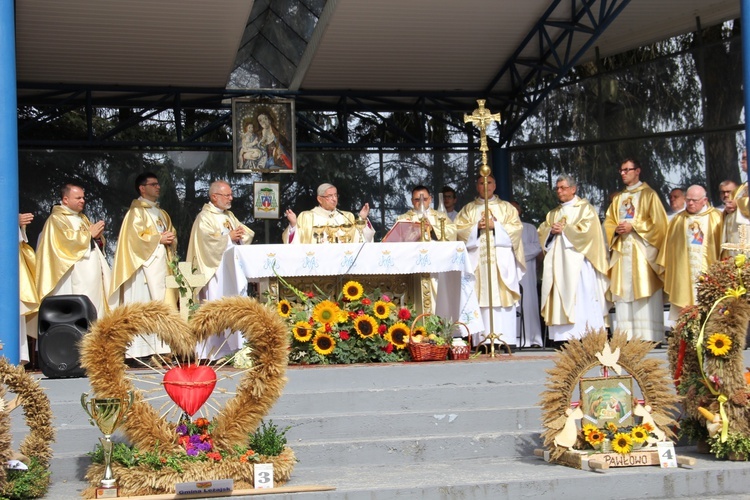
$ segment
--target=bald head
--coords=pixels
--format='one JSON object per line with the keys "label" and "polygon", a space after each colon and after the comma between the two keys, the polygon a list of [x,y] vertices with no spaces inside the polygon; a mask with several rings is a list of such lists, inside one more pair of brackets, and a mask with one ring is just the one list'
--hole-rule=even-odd
{"label": "bald head", "polygon": [[694,185],[687,189],[686,204],[686,211],[690,214],[695,214],[700,212],[707,203],[707,196],[705,188],[698,185]]}

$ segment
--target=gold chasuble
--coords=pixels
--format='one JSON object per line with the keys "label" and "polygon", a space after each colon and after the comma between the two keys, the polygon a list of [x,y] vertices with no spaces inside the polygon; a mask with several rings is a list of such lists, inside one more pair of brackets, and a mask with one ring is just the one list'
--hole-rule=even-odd
{"label": "gold chasuble", "polygon": [[[645,183],[640,183],[636,188],[625,190],[615,195],[607,211],[604,226],[608,243],[612,253],[610,261],[610,289],[613,295],[612,300],[622,299],[626,301],[632,301],[650,297],[663,287],[662,279],[663,269],[657,263],[658,252],[662,248],[666,234],[667,222],[666,213],[657,193]],[[629,222],[634,230],[625,235],[616,234],[615,230],[619,223],[625,221]],[[632,256],[632,276],[628,274],[622,260],[624,255]]]}
{"label": "gold chasuble", "polygon": [[[21,313],[23,316],[31,314],[37,311],[40,303],[39,297],[37,293],[35,272],[36,266],[36,257],[33,249],[25,240],[25,236],[19,228],[19,297],[22,304]],[[36,331],[31,335],[36,338]]]}
{"label": "gold chasuble", "polygon": [[[425,215],[432,227],[432,234],[436,240],[442,240],[440,220],[438,216],[439,214],[437,210],[430,208]],[[457,229],[455,224],[445,214],[445,221],[444,225],[445,229],[445,241],[455,241],[457,237]],[[404,214],[397,216],[398,221],[420,222],[422,214],[413,210],[410,210]]]}
{"label": "gold chasuble", "polygon": [[[735,190],[732,197],[737,203],[737,209],[731,213],[724,213],[723,216],[722,242],[736,244],[740,243],[739,230],[739,225],[750,225],[750,199],[748,196],[748,183],[744,183]],[[723,249],[721,254],[722,258],[736,255],[741,252],[734,250]],[[750,231],[748,231],[748,236],[750,239]]]}
{"label": "gold chasuble", "polygon": [[[492,250],[488,257],[486,240],[488,233],[482,229],[476,239],[477,224],[484,214],[484,199],[478,198],[463,207],[456,218],[457,234],[459,240],[467,242],[467,250],[477,278],[476,284],[479,307],[489,307],[489,290],[488,281],[492,280],[493,307],[512,307],[520,298],[519,281],[525,271],[525,260],[522,239],[523,226],[516,210],[511,204],[493,196],[489,201],[489,208],[496,227],[502,227],[510,239],[509,248],[496,244],[498,239],[492,230],[488,232],[490,237],[495,236],[489,245]],[[491,268],[496,271],[487,277],[487,260],[491,261]]]}
{"label": "gold chasuble", "polygon": [[360,221],[350,212],[338,210],[328,211],[319,205],[311,210],[301,212],[297,218],[297,223],[293,233],[290,226],[285,229],[282,235],[282,243],[301,244],[353,243],[373,242],[375,232],[366,221]]}
{"label": "gold chasuble", "polygon": [[[92,225],[85,215],[77,213],[61,205],[55,205],[39,237],[37,251],[36,285],[39,296],[42,299],[52,292],[64,275],[89,252],[92,239],[88,228]],[[79,218],[80,222],[72,219]]]}
{"label": "gold chasuble", "polygon": [[212,278],[221,262],[225,250],[232,244],[229,239],[228,233],[238,227],[242,227],[246,233],[242,237],[241,244],[250,244],[254,236],[254,231],[239,222],[232,212],[228,210],[222,211],[209,202],[203,206],[192,227],[186,260],[203,275],[208,282]]}
{"label": "gold chasuble", "polygon": [[[573,249],[566,248],[566,241],[559,235],[554,235],[546,255],[541,294],[542,302],[541,314],[547,325],[562,325],[574,323],[580,319],[574,317],[577,298],[576,293],[581,275],[581,268],[584,258],[590,262],[603,284],[600,288],[597,283],[592,283],[592,289],[601,288],[600,302],[606,312],[605,294],[606,290],[606,278],[609,266],[607,259],[604,237],[597,213],[589,202],[576,196],[574,200],[555,208],[547,214],[546,219],[540,226],[538,232],[542,248],[548,248],[551,226],[556,223],[564,222],[563,234]],[[550,265],[552,272],[547,272]]]}
{"label": "gold chasuble", "polygon": [[[114,262],[110,296],[116,296],[121,288],[153,255],[158,249],[163,232],[168,231],[175,233],[170,217],[165,211],[158,208],[158,204],[150,203],[141,199],[134,199],[122,222]],[[176,307],[177,301],[177,289],[167,289],[164,299],[167,303]],[[164,265],[168,268],[168,264],[177,248],[177,239],[166,248],[166,258]],[[158,210],[158,217],[154,217],[149,213],[149,209],[154,210]],[[162,297],[153,297],[153,300],[162,300]]]}
{"label": "gold chasuble", "polygon": [[695,304],[695,293],[698,275],[720,259],[721,243],[722,214],[713,207],[709,207],[697,214],[690,214],[686,211],[681,212],[674,216],[669,225],[666,241],[659,255],[659,263],[665,268],[664,283],[664,289],[669,295],[670,303],[681,309]]}

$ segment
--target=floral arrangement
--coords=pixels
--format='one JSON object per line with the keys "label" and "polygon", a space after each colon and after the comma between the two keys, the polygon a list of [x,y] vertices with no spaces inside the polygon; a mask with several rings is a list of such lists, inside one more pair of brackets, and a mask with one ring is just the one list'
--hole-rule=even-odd
{"label": "floral arrangement", "polygon": [[750,318],[750,299],[744,284],[750,280],[750,263],[743,254],[714,264],[698,278],[698,300],[697,305],[684,309],[676,324],[669,345],[669,359],[678,393],[683,399],[685,414],[681,423],[682,435],[700,444],[705,443],[718,458],[748,458],[750,448],[750,391],[746,378],[743,354],[747,325]]}
{"label": "floral arrangement", "polygon": [[[363,285],[356,281],[350,281],[344,284],[338,297],[334,300],[325,296],[320,290],[304,292],[298,290],[279,277],[282,284],[295,293],[298,300],[293,302],[283,299],[277,301],[276,308],[279,315],[286,320],[290,327],[290,362],[310,364],[342,364],[376,362],[395,362],[410,359],[407,348],[410,332],[410,321],[415,315],[413,307],[397,304],[387,295],[376,289],[370,294],[365,293]],[[423,335],[426,330],[419,330]]]}
{"label": "floral arrangement", "polygon": [[657,437],[651,432],[654,430],[652,425],[647,422],[645,422],[640,425],[619,427],[615,424],[611,422],[600,428],[588,423],[583,425],[580,435],[587,444],[595,450],[610,451],[608,448],[617,453],[622,454],[627,454],[642,447],[647,441],[649,437]]}
{"label": "floral arrangement", "polygon": [[[236,446],[229,450],[215,449],[211,433],[215,423],[203,418],[199,418],[194,421],[184,420],[176,427],[179,443],[184,450],[184,454],[157,449],[150,451],[145,451],[123,443],[115,443],[113,451],[113,463],[129,468],[144,466],[158,471],[166,467],[182,473],[187,464],[198,462],[229,462],[233,461],[242,463],[259,462],[262,457],[277,456],[282,453],[287,442],[285,435],[289,428],[280,430],[271,422],[267,425],[264,421],[256,432],[249,435],[248,446],[242,447]],[[97,445],[90,455],[94,463],[103,463],[104,458],[101,445]]]}

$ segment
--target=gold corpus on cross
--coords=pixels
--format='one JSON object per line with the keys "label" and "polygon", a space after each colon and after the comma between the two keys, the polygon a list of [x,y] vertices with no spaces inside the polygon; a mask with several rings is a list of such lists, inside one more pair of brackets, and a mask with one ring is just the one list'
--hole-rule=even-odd
{"label": "gold corpus on cross", "polygon": [[500,113],[493,114],[486,108],[484,99],[477,99],[478,108],[473,111],[471,115],[464,114],[464,122],[474,124],[480,130],[480,150],[482,154],[482,164],[478,172],[483,179],[484,189],[484,211],[485,235],[489,301],[489,332],[484,335],[478,344],[479,346],[485,341],[489,340],[490,350],[490,356],[495,358],[495,340],[502,342],[510,355],[510,349],[507,345],[494,330],[493,300],[492,281],[490,277],[493,271],[492,264],[493,260],[490,256],[494,246],[490,243],[492,234],[489,230],[489,221],[491,214],[489,207],[489,200],[487,196],[488,180],[491,171],[487,163],[487,154],[488,149],[486,134],[487,127],[494,122],[500,122],[501,118]]}
{"label": "gold corpus on cross", "polygon": [[750,234],[748,234],[750,227],[745,224],[738,224],[738,229],[739,243],[723,243],[720,248],[732,251],[736,251],[742,253],[746,255],[750,255]]}

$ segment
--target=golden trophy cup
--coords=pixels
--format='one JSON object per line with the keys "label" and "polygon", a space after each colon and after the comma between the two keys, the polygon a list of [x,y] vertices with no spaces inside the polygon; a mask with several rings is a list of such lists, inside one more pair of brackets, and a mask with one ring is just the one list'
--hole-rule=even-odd
{"label": "golden trophy cup", "polygon": [[104,435],[100,440],[104,455],[105,473],[96,492],[96,498],[116,498],[118,494],[117,480],[113,476],[111,465],[113,446],[111,436],[115,431],[125,420],[125,415],[133,403],[134,393],[128,391],[129,401],[121,398],[94,398],[88,399],[88,393],[82,393],[81,400],[82,406],[90,418],[90,423],[97,426]]}

